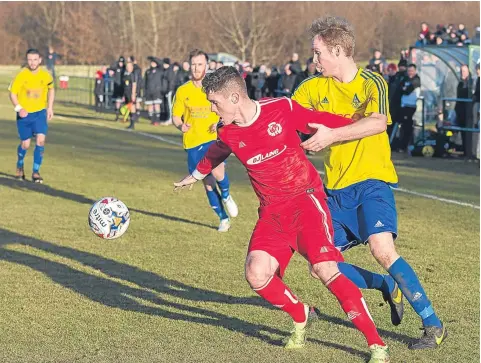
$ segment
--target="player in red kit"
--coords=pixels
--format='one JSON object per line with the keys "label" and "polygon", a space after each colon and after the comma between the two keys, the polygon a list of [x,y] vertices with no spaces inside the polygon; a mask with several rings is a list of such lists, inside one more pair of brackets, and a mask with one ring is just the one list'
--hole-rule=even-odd
{"label": "player in red kit", "polygon": [[260,201],[259,218],[250,241],[245,268],[246,279],[254,291],[273,305],[288,313],[293,318],[294,328],[286,344],[287,349],[303,348],[306,340],[306,329],[311,321],[317,317],[314,309],[301,302],[284,283],[282,278],[294,251],[298,252],[311,264],[311,275],[323,282],[336,297],[350,320],[364,334],[371,351],[371,363],[384,363],[390,361],[388,348],[379,336],[360,291],[350,280],[340,273],[337,263],[344,260],[332,242],[333,230],[322,182],[314,166],[310,163],[301,147],[297,131],[308,134],[315,131],[315,123],[332,128],[350,124],[351,120],[328,113],[307,110],[288,98],[269,99],[258,102],[249,99],[244,81],[234,67],[223,67],[203,78],[202,85],[214,112],[221,116],[222,122],[218,129],[218,140],[209,149],[193,173],[174,185],[176,189],[191,185],[206,176],[233,152],[246,168],[253,187]]}

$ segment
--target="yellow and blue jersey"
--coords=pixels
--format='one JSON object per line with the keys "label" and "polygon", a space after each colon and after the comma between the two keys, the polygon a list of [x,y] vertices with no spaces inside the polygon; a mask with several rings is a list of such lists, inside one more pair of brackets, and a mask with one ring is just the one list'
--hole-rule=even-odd
{"label": "yellow and blue jersey", "polygon": [[191,126],[189,130],[183,134],[183,145],[184,149],[190,149],[217,139],[217,134],[210,131],[211,124],[215,124],[219,121],[219,117],[215,113],[211,112],[211,105],[205,93],[201,87],[196,87],[192,81],[188,81],[177,89],[173,102],[172,115],[178,117],[182,117],[184,122]]}
{"label": "yellow and blue jersey", "polygon": [[27,68],[22,69],[16,76],[9,86],[8,90],[17,96],[19,104],[29,113],[37,112],[47,108],[47,98],[48,90],[54,87],[52,75],[46,70],[40,67],[37,72],[33,73]]}
{"label": "yellow and blue jersey", "polygon": [[[295,91],[292,98],[304,107],[316,110],[328,112],[350,118],[355,121],[368,116],[374,112],[386,115],[388,124],[392,123],[389,111],[387,84],[381,75],[359,68],[357,74],[350,83],[342,83],[331,77],[314,76],[304,81]],[[357,140],[343,142],[333,145],[329,149],[324,162],[326,177],[325,184],[327,189],[338,190],[369,179],[375,179],[394,184],[399,181],[393,164],[391,160],[391,151],[387,132],[382,133]]]}

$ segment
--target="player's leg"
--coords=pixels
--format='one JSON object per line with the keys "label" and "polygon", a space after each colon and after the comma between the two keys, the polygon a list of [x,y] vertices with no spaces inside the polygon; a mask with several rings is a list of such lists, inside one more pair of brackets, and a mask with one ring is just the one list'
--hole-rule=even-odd
{"label": "player's leg", "polygon": [[286,268],[293,254],[293,251],[287,242],[286,237],[280,230],[278,223],[271,220],[267,223],[262,216],[257,223],[249,245],[249,251],[246,259],[245,270],[246,279],[253,290],[259,295],[271,304],[289,314],[293,320],[294,324],[294,328],[290,336],[286,339],[285,349],[298,349],[305,346],[306,338],[306,331],[311,322],[318,318],[317,314],[299,299],[282,280]]}
{"label": "player's leg", "polygon": [[25,180],[24,165],[24,159],[26,155],[27,151],[30,146],[31,138],[33,134],[33,125],[30,114],[25,118],[20,118],[17,114],[17,126],[18,134],[20,139],[20,143],[17,148],[17,157],[16,172],[15,177],[19,180]]}
{"label": "player's leg", "polygon": [[42,164],[45,148],[45,144],[46,136],[48,131],[47,114],[46,109],[35,113],[35,118],[34,129],[33,131],[36,136],[36,146],[34,152],[34,159],[33,166],[32,181],[36,183],[43,183],[43,179],[40,175],[39,171]]}
{"label": "player's leg", "polygon": [[[358,218],[358,208],[359,202],[357,201],[358,187],[352,186],[335,192],[329,191],[328,205],[332,218],[332,223],[334,231],[334,244],[342,253],[353,247],[363,243],[360,236]],[[395,325],[399,325],[402,320],[404,309],[402,294],[393,278],[389,275],[375,273],[351,264],[343,263],[339,263],[338,266],[341,272],[361,289],[375,289],[381,292],[385,301],[389,304],[391,312],[391,322]]]}
{"label": "player's leg", "polygon": [[154,109],[153,98],[148,94],[146,94],[145,106],[147,106],[148,116],[151,123],[152,125],[154,122]]}
{"label": "player's leg", "polygon": [[157,125],[160,123],[161,111],[161,107],[162,101],[160,93],[155,95],[154,102],[155,115],[154,118],[154,124]]}
{"label": "player's leg", "polygon": [[128,129],[134,129],[135,127],[135,123],[137,120],[137,116],[135,103],[132,103],[130,98],[127,98],[126,96],[126,104],[129,105],[130,103],[130,124],[128,127]]}
{"label": "player's leg", "polygon": [[[339,271],[338,262],[343,262],[343,257],[333,242],[333,230],[328,206],[321,193],[311,193],[298,198],[296,205],[298,217],[296,221],[297,239],[297,251],[304,256],[312,266],[311,271],[312,276],[320,280],[338,300],[342,308],[354,325],[365,337],[370,348],[373,352],[371,362],[384,362],[389,361],[389,354],[386,345],[380,337],[368,310],[360,290],[357,286]],[[388,359],[380,360],[373,359],[376,354],[382,356]]]}
{"label": "player's leg", "polygon": [[228,176],[225,170],[225,163],[222,163],[212,170],[212,174],[216,180],[218,186],[221,192],[221,198],[225,205],[228,212],[231,217],[236,217],[238,214],[238,209],[237,205],[234,200],[230,194],[230,185]]}
{"label": "player's leg", "polygon": [[446,330],[437,315],[417,275],[410,265],[397,253],[394,243],[394,239],[397,235],[397,215],[393,192],[386,183],[379,181],[373,181],[362,197],[363,201],[359,209],[359,221],[361,237],[368,239],[371,252],[377,261],[385,268],[398,284],[402,292],[421,319],[424,327],[424,335],[409,348],[413,349],[423,349],[437,347],[447,335]]}
{"label": "player's leg", "polygon": [[[221,197],[218,191],[215,178],[210,174],[205,178],[203,179],[203,183],[210,206],[220,219],[220,224],[218,230],[220,232],[227,232],[230,227],[230,221],[222,203]],[[188,172],[192,173],[201,159],[202,159],[208,149],[208,143],[186,150],[187,154]]]}

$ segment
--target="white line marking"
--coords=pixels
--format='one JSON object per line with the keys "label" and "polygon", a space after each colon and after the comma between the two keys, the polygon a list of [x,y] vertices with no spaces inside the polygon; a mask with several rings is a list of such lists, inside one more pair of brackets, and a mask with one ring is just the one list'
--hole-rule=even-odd
{"label": "white line marking", "polygon": [[[429,194],[422,193],[398,187],[399,188],[392,188],[392,190],[400,192],[417,196],[425,198],[439,201],[447,203],[452,204],[469,207],[472,208],[476,209],[480,209],[480,206],[473,204],[444,198]],[[317,171],[320,175],[324,175],[326,174],[322,171],[318,170]]]}
{"label": "white line marking", "polygon": [[[463,202],[444,198],[429,194],[422,193],[398,187],[399,188],[391,188],[394,190],[403,193],[414,195],[416,196],[456,205],[468,207],[476,209],[480,209],[480,206],[470,203]],[[134,131],[112,127],[105,125],[101,125],[93,123],[85,122],[79,121],[80,123],[97,126],[100,126],[121,131],[130,132],[134,134],[138,134],[143,136],[148,137],[174,145],[178,146],[182,146],[182,143],[172,140],[165,138],[161,136],[144,132]],[[55,116],[57,118],[66,120],[70,118],[59,116]],[[316,170],[321,175],[325,175],[324,171]],[[71,117],[75,119],[75,116]],[[79,122],[77,119],[76,122]]]}

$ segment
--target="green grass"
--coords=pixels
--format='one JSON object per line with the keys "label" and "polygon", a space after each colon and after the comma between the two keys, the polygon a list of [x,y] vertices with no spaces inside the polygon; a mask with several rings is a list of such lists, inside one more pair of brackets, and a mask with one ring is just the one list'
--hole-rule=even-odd
{"label": "green grass", "polygon": [[[335,363],[362,362],[367,358],[367,347],[361,335],[351,327],[334,298],[317,282],[309,278],[305,260],[295,255],[287,271],[286,281],[302,300],[320,307],[323,318],[312,331],[306,350],[298,352],[285,352],[280,345],[290,328],[289,318],[281,311],[269,308],[248,286],[243,277],[243,265],[249,237],[256,220],[257,201],[242,166],[233,157],[228,160],[233,193],[241,210],[228,235],[215,232],[217,220],[208,207],[202,188],[198,185],[190,192],[172,193],[172,184],[186,173],[185,153],[177,146],[136,134],[116,130],[126,126],[112,123],[109,116],[100,116],[79,108],[56,105],[57,117],[51,122],[42,169],[45,185],[13,181],[17,140],[13,113],[3,91],[0,124],[0,198],[2,202],[0,234],[0,322],[0,363],[81,362],[240,362],[331,362]],[[382,336],[390,346],[394,362],[479,362],[479,210],[447,204],[400,193],[396,195],[399,214],[399,251],[417,271],[435,307],[449,329],[450,335],[444,346],[436,351],[410,352],[406,343],[419,335],[420,321],[410,307],[406,306],[405,321],[398,327],[391,326],[388,309],[377,292],[365,291],[364,295]],[[407,159],[396,156],[401,187],[479,204],[479,170],[477,165],[448,160]],[[88,229],[87,216],[91,204],[101,196],[115,195],[128,205],[132,213],[131,227],[121,239],[109,241],[99,239]],[[346,252],[346,260],[377,271],[382,271],[364,247]],[[170,140],[181,141],[175,128],[153,128],[143,121],[138,130],[157,134]],[[27,172],[32,164],[33,147],[26,157]],[[320,155],[313,161],[320,168]]]}

